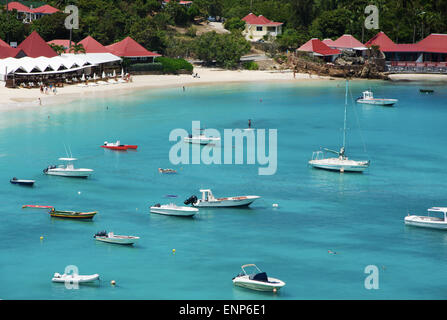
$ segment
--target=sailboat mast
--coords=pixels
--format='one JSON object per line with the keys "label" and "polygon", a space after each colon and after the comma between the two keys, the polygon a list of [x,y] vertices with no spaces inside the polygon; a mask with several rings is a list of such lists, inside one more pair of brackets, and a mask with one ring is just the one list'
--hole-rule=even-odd
{"label": "sailboat mast", "polygon": [[346,128],[347,122],[347,108],[348,90],[348,80],[346,80],[346,84],[345,101],[344,119],[343,140],[343,148],[345,148],[346,144],[346,136],[347,126]]}

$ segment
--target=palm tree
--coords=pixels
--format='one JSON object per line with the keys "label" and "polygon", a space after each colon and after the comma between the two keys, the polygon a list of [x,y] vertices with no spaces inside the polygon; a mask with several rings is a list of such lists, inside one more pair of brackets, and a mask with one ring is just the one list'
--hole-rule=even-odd
{"label": "palm tree", "polygon": [[85,53],[86,53],[86,51],[83,45],[81,44],[72,44],[71,48],[70,46],[69,52],[73,52],[74,54]]}
{"label": "palm tree", "polygon": [[61,45],[51,44],[49,44],[50,47],[55,51],[56,51],[57,54],[60,55],[64,53],[65,53],[65,47]]}

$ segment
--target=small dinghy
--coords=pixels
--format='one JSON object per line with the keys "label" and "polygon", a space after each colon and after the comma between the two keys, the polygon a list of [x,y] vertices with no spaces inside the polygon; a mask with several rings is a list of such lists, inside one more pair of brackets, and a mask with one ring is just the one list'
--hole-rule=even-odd
{"label": "small dinghy", "polygon": [[184,201],[185,206],[190,204],[195,207],[243,207],[248,206],[256,200],[262,197],[258,196],[251,195],[245,196],[240,196],[221,198],[215,198],[210,189],[199,190],[202,194],[202,198],[199,199],[194,195]]}
{"label": "small dinghy", "polygon": [[153,213],[165,215],[184,217],[191,217],[195,215],[199,210],[196,208],[187,207],[183,206],[178,206],[174,204],[171,204],[173,203],[165,205],[157,204],[151,207],[150,208],[150,212]]}
{"label": "small dinghy", "polygon": [[[268,277],[266,273],[261,271],[255,264],[246,264],[241,267],[243,273],[241,273],[232,279],[234,285],[254,290],[261,291],[276,291],[280,289],[285,286],[285,282],[275,278]],[[253,268],[253,272],[247,272],[247,268]]]}
{"label": "small dinghy", "polygon": [[49,213],[50,213],[51,217],[63,218],[76,219],[80,220],[85,219],[91,219],[98,213],[96,212],[83,212],[67,211],[63,211],[57,210],[54,208],[52,208]]}
{"label": "small dinghy", "polygon": [[70,275],[64,274],[55,273],[52,279],[52,282],[63,283],[88,283],[93,282],[97,280],[99,280],[99,274],[88,275],[68,274]]}
{"label": "small dinghy", "polygon": [[176,170],[170,169],[164,169],[160,168],[157,170],[161,173],[166,174],[176,174],[177,172]]}
{"label": "small dinghy", "polygon": [[113,150],[120,150],[125,151],[123,150],[133,149],[135,150],[139,147],[136,145],[122,145],[119,140],[118,141],[114,143],[110,143],[106,141],[105,140],[104,144],[100,147]]}
{"label": "small dinghy", "polygon": [[132,245],[140,239],[139,237],[132,236],[116,235],[112,232],[107,233],[106,231],[102,231],[95,234],[94,237],[96,240],[104,242],[117,244],[126,245]]}
{"label": "small dinghy", "polygon": [[10,180],[11,185],[12,184],[15,184],[25,186],[33,186],[35,182],[35,180],[24,180],[18,179],[15,177]]}

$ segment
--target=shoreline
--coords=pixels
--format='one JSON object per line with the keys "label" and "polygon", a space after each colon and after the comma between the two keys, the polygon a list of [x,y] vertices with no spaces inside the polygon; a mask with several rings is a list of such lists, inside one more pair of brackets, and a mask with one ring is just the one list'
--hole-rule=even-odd
{"label": "shoreline", "polygon": [[[12,89],[4,87],[0,87],[0,112],[38,107],[40,106],[39,99],[40,98],[43,106],[58,105],[66,104],[81,98],[89,98],[130,94],[133,92],[147,89],[172,88],[177,88],[206,85],[214,85],[226,83],[271,82],[290,82],[340,80],[344,79],[327,76],[319,76],[300,73],[296,73],[294,78],[293,72],[289,70],[283,71],[260,71],[238,70],[228,70],[213,68],[209,68],[195,67],[194,72],[199,74],[200,78],[193,78],[192,75],[136,75],[132,76],[133,82],[129,83],[102,85],[95,87],[90,87],[86,88],[75,85],[69,85],[62,88],[57,88],[57,94],[42,94],[38,88],[30,89]],[[434,74],[392,74],[389,81],[447,81],[447,76]],[[351,79],[366,81],[369,79]]]}

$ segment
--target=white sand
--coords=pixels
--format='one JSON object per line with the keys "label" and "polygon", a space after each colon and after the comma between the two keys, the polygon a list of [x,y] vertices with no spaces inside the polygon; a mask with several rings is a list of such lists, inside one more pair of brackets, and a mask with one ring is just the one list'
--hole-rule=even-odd
{"label": "white sand", "polygon": [[308,74],[296,74],[294,79],[293,72],[247,71],[249,70],[235,71],[195,67],[194,72],[199,74],[200,78],[194,78],[190,75],[148,75],[132,76],[133,80],[132,83],[101,85],[94,87],[79,87],[76,85],[67,85],[62,88],[57,88],[57,94],[50,93],[47,95],[41,93],[39,88],[31,89],[11,89],[0,86],[0,111],[23,108],[38,107],[40,97],[42,105],[64,104],[80,98],[90,97],[94,98],[120,94],[127,94],[135,90],[165,87],[178,87],[221,83],[240,82],[279,81],[303,81],[329,79],[329,77],[320,77],[313,75],[310,78]]}
{"label": "white sand", "polygon": [[445,74],[390,74],[389,77],[390,79],[395,81],[400,80],[400,81],[404,80],[413,81],[447,81],[447,75]]}

